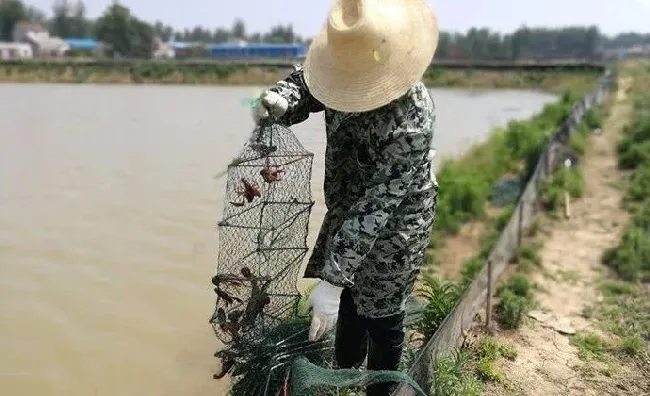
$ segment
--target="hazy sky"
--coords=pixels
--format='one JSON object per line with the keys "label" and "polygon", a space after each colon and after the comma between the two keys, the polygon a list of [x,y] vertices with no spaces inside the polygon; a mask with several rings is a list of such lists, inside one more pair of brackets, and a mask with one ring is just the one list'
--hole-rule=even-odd
{"label": "hazy sky", "polygon": [[[463,30],[476,26],[484,26],[503,32],[511,32],[523,24],[552,26],[597,24],[604,33],[610,34],[625,31],[650,32],[650,0],[436,0],[428,0],[438,15],[441,30]],[[266,31],[277,23],[292,23],[297,34],[305,36],[313,36],[323,24],[332,0],[186,0],[179,1],[150,0],[120,0],[140,18],[150,21],[158,19],[177,28],[193,27],[200,24],[205,27],[230,26],[235,18],[240,17],[247,23],[249,31]],[[85,0],[89,17],[97,17],[112,0]],[[24,0],[29,4],[36,6],[51,14],[52,0]]]}

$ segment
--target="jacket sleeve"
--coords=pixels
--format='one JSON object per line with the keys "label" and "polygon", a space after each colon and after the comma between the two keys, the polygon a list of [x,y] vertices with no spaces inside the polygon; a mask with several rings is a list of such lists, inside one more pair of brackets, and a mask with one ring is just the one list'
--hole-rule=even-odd
{"label": "jacket sleeve", "polygon": [[273,87],[269,89],[283,97],[288,101],[288,108],[286,113],[278,119],[279,123],[289,126],[305,121],[309,117],[310,113],[323,111],[325,107],[311,95],[304,80],[303,69],[302,65],[296,65],[294,71],[286,78],[280,81]]}
{"label": "jacket sleeve", "polygon": [[410,105],[400,114],[384,118],[378,117],[376,128],[371,128],[369,141],[374,142],[371,152],[376,162],[376,172],[364,187],[366,192],[349,210],[344,217],[341,228],[334,234],[329,255],[325,257],[325,262],[320,277],[337,286],[353,286],[353,276],[362,261],[373,247],[379,233],[395,210],[402,202],[414,180],[420,176],[422,164],[429,155],[435,114],[432,106],[428,106],[426,101],[422,106],[418,104]]}

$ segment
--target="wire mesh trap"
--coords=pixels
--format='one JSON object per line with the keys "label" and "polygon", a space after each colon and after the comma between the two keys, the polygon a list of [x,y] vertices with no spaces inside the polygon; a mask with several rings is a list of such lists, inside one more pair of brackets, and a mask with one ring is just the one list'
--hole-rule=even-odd
{"label": "wire mesh trap", "polygon": [[216,296],[215,309],[210,321],[216,336],[227,347],[214,355],[222,359],[222,370],[214,376],[220,378],[231,372],[241,372],[241,365],[251,356],[244,356],[253,350],[242,345],[256,345],[262,342],[266,333],[282,324],[293,313],[300,297],[296,285],[302,262],[308,250],[307,241],[309,218],[313,204],[310,186],[313,154],[305,150],[290,129],[277,124],[268,124],[255,128],[252,137],[228,167],[225,203],[222,218],[218,224],[219,244],[216,271],[212,279]]}

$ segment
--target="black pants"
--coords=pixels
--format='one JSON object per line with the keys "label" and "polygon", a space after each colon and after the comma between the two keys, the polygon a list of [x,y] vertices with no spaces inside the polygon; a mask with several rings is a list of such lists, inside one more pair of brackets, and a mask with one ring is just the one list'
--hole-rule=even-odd
{"label": "black pants", "polygon": [[[341,295],[335,341],[335,352],[338,368],[356,368],[362,364],[367,355],[368,359],[367,364],[367,370],[397,370],[400,360],[405,339],[404,324],[404,314],[381,318],[369,318],[358,315],[356,307],[349,289],[345,287]],[[395,383],[382,383],[368,386],[366,390],[366,396],[389,396]]]}

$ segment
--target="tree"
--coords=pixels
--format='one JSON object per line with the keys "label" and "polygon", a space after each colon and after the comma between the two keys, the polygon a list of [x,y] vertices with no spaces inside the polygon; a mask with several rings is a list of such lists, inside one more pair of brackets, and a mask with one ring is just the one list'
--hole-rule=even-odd
{"label": "tree", "polygon": [[86,10],[85,4],[80,0],[71,8],[70,32],[71,36],[76,37],[88,37],[91,32],[91,23],[87,19],[85,14]]}
{"label": "tree", "polygon": [[43,24],[47,23],[47,17],[45,13],[41,10],[37,8],[32,6],[28,6],[26,9],[26,20],[27,20],[34,23]]}
{"label": "tree", "polygon": [[174,34],[174,30],[171,26],[165,25],[160,21],[156,21],[154,24],[153,29],[154,33],[164,42],[168,41],[172,38]]}
{"label": "tree", "polygon": [[231,31],[233,38],[240,39],[245,39],[246,37],[246,29],[244,21],[240,19],[236,19],[233,24],[233,26]]}
{"label": "tree", "polygon": [[71,7],[67,0],[56,0],[53,5],[52,9],[53,15],[50,26],[50,33],[54,36],[62,37],[64,38],[71,37],[70,33],[71,27],[71,20],[70,16],[71,12]]}
{"label": "tree", "polygon": [[19,0],[0,0],[0,41],[12,41],[13,37],[13,31],[16,24],[21,21],[28,19],[27,9],[23,3]]}
{"label": "tree", "polygon": [[149,58],[153,49],[153,44],[154,30],[149,24],[134,17],[128,8],[115,1],[112,5],[108,6],[104,12],[97,20],[95,24],[95,35],[97,39],[108,46],[110,54],[115,56]]}

